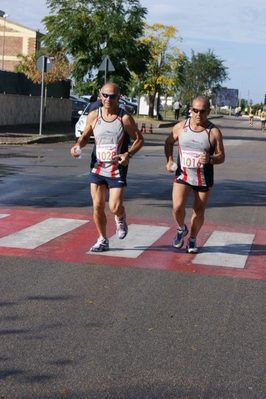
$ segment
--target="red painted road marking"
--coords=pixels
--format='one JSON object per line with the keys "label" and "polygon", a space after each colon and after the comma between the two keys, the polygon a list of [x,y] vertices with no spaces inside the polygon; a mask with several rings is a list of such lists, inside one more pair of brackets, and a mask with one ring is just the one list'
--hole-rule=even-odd
{"label": "red painted road marking", "polygon": [[[129,228],[129,235],[123,242],[117,239],[116,246],[111,247],[107,257],[100,254],[92,254],[88,252],[91,245],[96,242],[97,234],[94,224],[87,222],[92,222],[92,217],[86,215],[66,214],[44,211],[7,209],[0,209],[0,243],[5,243],[6,237],[43,222],[53,219],[62,221],[62,219],[71,219],[71,223],[77,221],[77,228],[72,226],[70,230],[50,237],[41,245],[35,248],[14,248],[6,246],[0,246],[0,255],[49,259],[123,267],[130,267],[180,272],[186,272],[266,280],[266,231],[259,227],[231,224],[209,222],[204,225],[198,240],[198,246],[202,249],[198,255],[192,254],[187,254],[185,248],[176,251],[172,246],[172,242],[176,229],[171,218],[160,220],[158,218],[145,220],[128,216]],[[229,243],[228,251],[225,244],[222,252],[227,254],[227,263],[234,245],[234,255],[238,254],[245,259],[243,266],[235,262],[232,255],[232,265],[220,266],[219,251],[217,253],[217,257],[213,257],[213,264],[203,264],[199,262],[205,249],[207,253],[205,245],[214,232],[223,233],[233,240],[235,233],[245,235],[246,231],[255,239],[250,244],[240,245]],[[156,233],[150,244],[146,245],[142,237],[143,244],[141,249],[138,244],[130,247],[130,223],[141,230],[145,225],[148,231],[154,230]],[[111,238],[110,242],[114,242],[115,229],[113,217],[111,215],[108,219],[108,234]],[[134,250],[139,252],[136,258],[129,254]]]}

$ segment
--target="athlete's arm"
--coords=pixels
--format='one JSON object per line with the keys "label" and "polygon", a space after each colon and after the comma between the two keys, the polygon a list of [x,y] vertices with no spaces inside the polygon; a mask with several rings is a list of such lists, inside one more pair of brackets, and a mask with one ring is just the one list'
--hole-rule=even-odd
{"label": "athlete's arm", "polygon": [[210,142],[214,149],[214,155],[210,155],[208,162],[210,162],[210,157],[211,159],[211,163],[214,164],[220,164],[224,162],[225,160],[225,153],[223,141],[223,137],[221,132],[217,127],[213,127],[210,132]]}
{"label": "athlete's arm", "polygon": [[72,156],[77,157],[79,156],[75,151],[76,148],[83,148],[89,141],[90,137],[93,133],[93,127],[95,124],[97,118],[98,110],[98,109],[91,111],[88,115],[86,119],[86,122],[84,130],[82,134],[77,141],[75,145],[75,146],[72,147],[70,151]]}
{"label": "athlete's arm", "polygon": [[[131,156],[135,155],[142,147],[144,143],[144,139],[135,122],[133,118],[130,114],[126,113],[124,113],[122,119],[124,129],[126,133],[130,136],[133,141],[133,143],[130,148],[130,152]],[[130,157],[129,156],[128,152],[127,152],[123,154],[119,154],[113,158],[119,158],[119,163],[125,166],[128,165]]]}
{"label": "athlete's arm", "polygon": [[173,128],[172,132],[170,134],[166,140],[165,143],[164,150],[166,158],[167,163],[166,165],[166,169],[170,172],[172,172],[171,167],[171,166],[174,162],[173,158],[174,146],[175,144],[178,140],[179,135],[182,130],[183,126],[181,123],[177,123]]}

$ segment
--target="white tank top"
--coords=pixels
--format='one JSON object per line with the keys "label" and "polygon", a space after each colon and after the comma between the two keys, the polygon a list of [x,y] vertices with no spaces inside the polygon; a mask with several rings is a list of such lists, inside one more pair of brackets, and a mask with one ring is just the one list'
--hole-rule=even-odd
{"label": "white tank top", "polygon": [[204,186],[211,187],[213,184],[213,165],[209,164],[205,165],[201,164],[199,160],[201,154],[207,153],[211,156],[214,152],[214,150],[211,146],[209,139],[210,130],[214,126],[211,122],[206,128],[201,131],[193,131],[190,127],[189,118],[185,124],[181,133],[178,139],[178,158],[177,162],[179,166],[176,172],[176,180],[180,180],[194,186]]}
{"label": "white tank top", "polygon": [[111,122],[104,120],[102,116],[102,108],[99,108],[96,122],[93,131],[95,143],[92,155],[91,172],[107,177],[116,178],[126,174],[128,168],[119,164],[117,159],[112,159],[113,156],[121,153],[127,152],[128,148],[128,135],[125,133],[122,122],[122,118],[124,110],[120,108],[117,117]]}

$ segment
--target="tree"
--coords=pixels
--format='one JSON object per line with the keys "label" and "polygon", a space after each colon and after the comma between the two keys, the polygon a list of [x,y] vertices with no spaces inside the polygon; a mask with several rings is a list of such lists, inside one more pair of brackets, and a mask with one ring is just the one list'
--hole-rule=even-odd
{"label": "tree", "polygon": [[[45,89],[44,94],[44,116],[45,118],[47,99],[47,87],[49,83],[54,83],[63,80],[68,80],[73,67],[67,60],[65,56],[61,51],[56,53],[50,53],[49,55],[53,60],[52,67],[49,71],[44,73],[44,85]],[[42,80],[42,72],[37,69],[36,62],[39,56],[43,55],[43,51],[39,51],[34,54],[29,56],[20,54],[18,56],[19,62],[15,68],[16,72],[20,72],[24,74],[35,83],[41,84]]]}
{"label": "tree", "polygon": [[80,84],[86,79],[86,83],[91,82],[95,90],[100,88],[104,82],[104,72],[97,71],[105,56],[109,56],[116,71],[108,74],[108,79],[114,81],[119,84],[122,92],[126,92],[132,71],[145,71],[148,52],[147,46],[139,42],[138,38],[142,36],[144,25],[144,18],[147,12],[146,8],[141,7],[138,0],[78,0],[47,0],[47,5],[52,15],[46,16],[43,21],[47,29],[47,33],[44,38],[44,43],[48,49],[60,49],[74,60],[73,78]]}
{"label": "tree", "polygon": [[181,95],[184,102],[191,102],[192,99],[199,95],[204,95],[210,99],[214,93],[221,88],[221,83],[228,79],[227,67],[223,65],[224,61],[220,59],[210,50],[205,53],[196,53],[192,50],[191,60],[184,55],[184,59],[177,69],[177,74],[182,75]]}
{"label": "tree", "polygon": [[[46,54],[53,58],[53,62],[51,70],[45,73],[44,77],[44,81],[46,86],[50,83],[54,83],[63,80],[68,80],[73,67],[67,62],[65,55],[61,52],[54,54]],[[37,69],[36,62],[39,56],[43,55],[43,51],[39,51],[34,54],[29,56],[25,55],[18,55],[19,62],[15,68],[16,72],[20,72],[24,74],[35,83],[41,83],[42,79],[42,72]]]}
{"label": "tree", "polygon": [[[176,38],[177,29],[173,26],[166,26],[157,22],[156,24],[150,26],[145,23],[145,35],[141,40],[141,42],[149,47],[151,58],[147,60],[147,71],[144,73],[137,74],[139,83],[135,84],[138,86],[138,91],[144,93],[148,93],[149,99],[149,117],[153,118],[154,114],[154,107],[156,95],[158,94],[158,99],[157,106],[159,108],[160,92],[169,95],[174,93],[176,84],[174,72],[177,68],[179,61],[183,57],[178,48],[170,45],[171,41]],[[160,113],[158,108],[157,110],[157,115]],[[177,40],[181,40],[180,36]]]}

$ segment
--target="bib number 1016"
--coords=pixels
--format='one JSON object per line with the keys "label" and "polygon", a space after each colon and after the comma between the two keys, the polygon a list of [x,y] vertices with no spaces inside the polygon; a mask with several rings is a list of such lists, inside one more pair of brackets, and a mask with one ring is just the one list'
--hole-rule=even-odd
{"label": "bib number 1016", "polygon": [[182,155],[182,163],[183,167],[190,168],[197,168],[202,167],[202,165],[200,161],[200,156],[203,154],[199,152],[194,152],[184,151]]}

